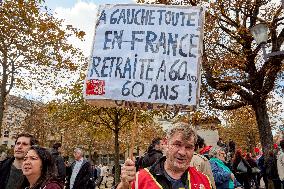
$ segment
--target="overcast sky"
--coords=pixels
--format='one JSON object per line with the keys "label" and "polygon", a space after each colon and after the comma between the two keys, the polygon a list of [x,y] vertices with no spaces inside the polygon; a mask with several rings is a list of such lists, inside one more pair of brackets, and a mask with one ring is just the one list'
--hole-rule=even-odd
{"label": "overcast sky", "polygon": [[66,24],[70,24],[79,29],[85,31],[86,35],[83,42],[74,39],[70,39],[75,46],[83,50],[84,54],[88,57],[90,54],[93,37],[95,22],[97,11],[97,7],[101,4],[109,4],[132,3],[136,2],[133,0],[47,0],[46,3],[47,7],[50,8],[57,18],[64,19]]}

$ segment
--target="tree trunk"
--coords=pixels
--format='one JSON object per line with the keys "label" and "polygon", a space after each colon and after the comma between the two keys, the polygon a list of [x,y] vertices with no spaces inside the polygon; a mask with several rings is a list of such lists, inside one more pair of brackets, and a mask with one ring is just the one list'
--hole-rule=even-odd
{"label": "tree trunk", "polygon": [[[2,135],[2,131],[3,127],[2,128],[4,114],[5,108],[5,106],[6,96],[2,95],[2,94],[1,92],[0,103],[0,139]],[[3,132],[4,134],[4,131]]]}
{"label": "tree trunk", "polygon": [[270,151],[272,150],[273,144],[273,137],[271,128],[267,111],[266,101],[258,101],[258,103],[254,103],[253,106],[254,111],[255,111],[257,123],[258,123],[258,127],[260,138],[261,143],[262,147],[262,150],[265,156],[265,158],[266,160],[268,156]]}
{"label": "tree trunk", "polygon": [[2,136],[3,122],[5,107],[6,98],[8,94],[9,90],[8,92],[7,90],[8,76],[7,69],[8,71],[8,56],[6,52],[3,55],[3,61],[1,65],[2,65],[2,77],[0,83],[1,83],[1,87],[0,92],[1,92],[0,101],[0,140]]}
{"label": "tree trunk", "polygon": [[6,88],[8,79],[7,70],[7,56],[4,56],[3,60],[2,69],[2,75],[1,88],[0,105],[0,139],[2,135],[3,124],[3,120],[5,108],[5,104],[7,95],[7,90]]}
{"label": "tree trunk", "polygon": [[120,175],[119,158],[119,143],[118,139],[119,131],[119,121],[116,121],[115,124],[115,128],[114,132],[115,136],[115,155],[114,159],[115,165],[115,183],[116,185],[119,181]]}

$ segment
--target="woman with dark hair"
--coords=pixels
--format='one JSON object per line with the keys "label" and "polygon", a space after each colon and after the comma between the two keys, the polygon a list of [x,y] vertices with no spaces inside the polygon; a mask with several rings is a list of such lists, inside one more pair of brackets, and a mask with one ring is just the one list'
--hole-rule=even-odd
{"label": "woman with dark hair", "polygon": [[25,179],[23,183],[21,188],[24,189],[63,189],[63,186],[61,182],[56,179],[56,169],[54,161],[50,153],[47,149],[40,147],[36,146],[32,146],[25,156],[24,159],[22,167],[23,174],[25,175]]}

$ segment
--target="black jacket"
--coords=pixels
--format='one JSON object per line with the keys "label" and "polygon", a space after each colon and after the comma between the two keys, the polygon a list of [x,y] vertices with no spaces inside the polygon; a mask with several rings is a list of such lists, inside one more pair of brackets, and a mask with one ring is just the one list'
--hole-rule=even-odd
{"label": "black jacket", "polygon": [[[81,167],[75,179],[74,186],[73,184],[73,189],[93,189],[93,183],[91,179],[92,177],[91,167],[90,163],[86,160],[83,160],[82,166]],[[68,176],[67,180],[67,184],[66,189],[69,189],[70,187],[70,180],[72,173],[74,167],[76,162],[74,161],[69,168],[69,169],[67,172],[67,176]]]}
{"label": "black jacket", "polygon": [[143,158],[142,163],[142,167],[144,168],[152,166],[154,163],[162,157],[163,157],[163,153],[160,150],[152,149],[146,153]]}
{"label": "black jacket", "polygon": [[0,162],[0,189],[5,189],[7,183],[9,178],[11,167],[13,163],[15,158],[13,157],[11,158],[9,158],[4,160]]}
{"label": "black jacket", "polygon": [[64,163],[64,159],[62,158],[57,150],[53,149],[51,149],[51,153],[53,157],[57,168],[58,174],[58,179],[64,182],[65,181],[66,173],[66,168]]}

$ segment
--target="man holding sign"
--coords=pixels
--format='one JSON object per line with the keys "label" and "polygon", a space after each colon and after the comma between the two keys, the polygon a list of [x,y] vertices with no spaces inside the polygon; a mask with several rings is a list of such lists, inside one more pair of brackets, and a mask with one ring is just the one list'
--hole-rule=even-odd
{"label": "man holding sign", "polygon": [[132,160],[128,159],[126,160],[125,164],[122,168],[121,177],[121,181],[117,187],[117,189],[128,189],[131,184],[132,189],[157,189],[162,188],[185,189],[210,189],[211,185],[209,180],[207,176],[198,171],[193,167],[189,167],[190,162],[193,156],[195,143],[197,138],[195,133],[192,129],[184,127],[179,126],[170,130],[165,140],[166,157],[162,158],[152,166],[148,168],[143,169],[136,173],[134,163]]}

